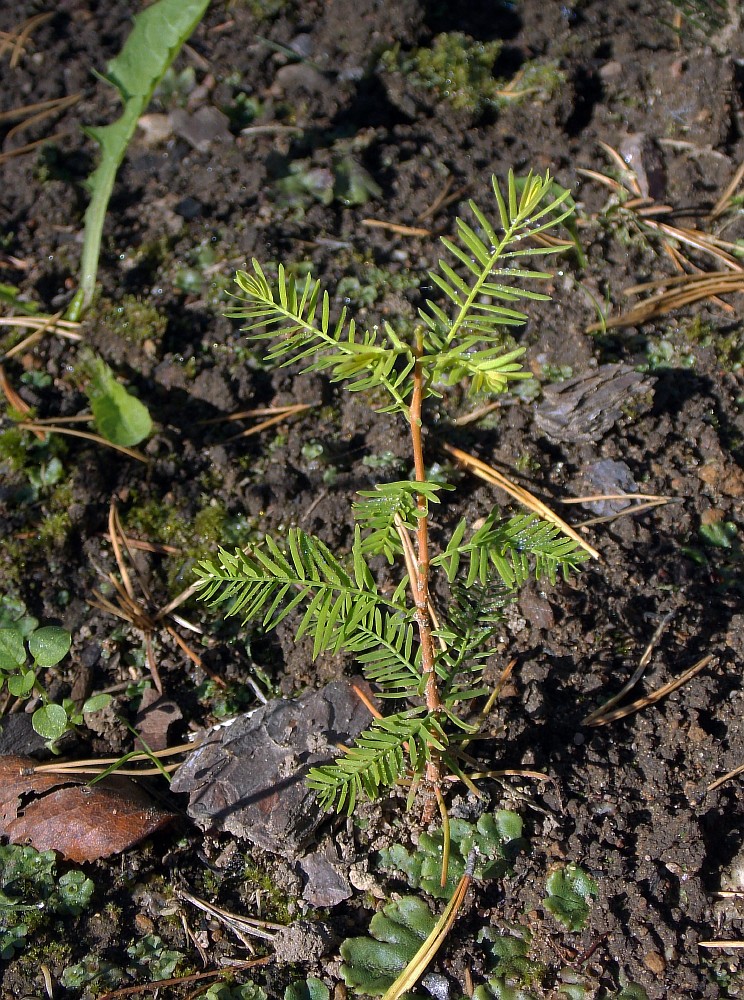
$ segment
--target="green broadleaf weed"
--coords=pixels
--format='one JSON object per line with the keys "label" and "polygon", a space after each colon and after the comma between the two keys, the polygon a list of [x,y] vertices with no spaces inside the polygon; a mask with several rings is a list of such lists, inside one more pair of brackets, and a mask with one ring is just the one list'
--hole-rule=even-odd
{"label": "green broadleaf weed", "polygon": [[90,305],[94,295],[104,220],[117,172],[136,129],[138,120],[147,107],[156,87],[186,41],[202,18],[210,0],[158,0],[135,17],[133,27],[119,55],[108,64],[105,79],[117,89],[123,104],[122,115],[110,125],[87,128],[87,133],[99,144],[101,151],[100,163],[86,181],[91,197],[85,216],[85,228],[79,288],[67,312],[67,319],[78,320]]}

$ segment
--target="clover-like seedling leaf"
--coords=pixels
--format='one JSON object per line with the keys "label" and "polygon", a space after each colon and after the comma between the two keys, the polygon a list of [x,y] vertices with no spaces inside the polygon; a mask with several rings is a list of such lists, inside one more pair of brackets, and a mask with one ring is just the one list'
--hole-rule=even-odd
{"label": "clover-like seedling leaf", "polygon": [[146,968],[153,981],[170,977],[184,954],[180,951],[168,949],[160,937],[155,934],[149,934],[140,939],[137,943],[127,948],[127,954],[136,962]]}
{"label": "clover-like seedling leaf", "polygon": [[0,628],[0,671],[7,672],[12,672],[25,663],[26,659],[26,651],[21,630],[15,627]]}
{"label": "clover-like seedling leaf", "polygon": [[[370,937],[348,938],[341,944],[340,951],[344,963],[341,967],[341,973],[347,986],[371,996],[383,996],[398,976],[409,963],[433,929],[435,920],[426,904],[418,897],[404,897],[399,900],[389,903],[373,916],[370,925]],[[404,993],[401,999],[412,997],[410,993]]]}
{"label": "clover-like seedling leaf", "polygon": [[475,824],[457,818],[450,821],[450,853],[446,886],[441,886],[441,877],[444,841],[443,831],[440,827],[431,834],[421,834],[417,848],[412,854],[399,845],[380,851],[380,860],[383,868],[402,870],[412,888],[422,888],[434,898],[449,899],[465,871],[467,860],[472,851],[476,851],[475,877],[482,880],[503,877],[511,873],[511,861],[518,851],[524,847],[521,818],[512,811],[500,810],[492,814],[483,814]]}
{"label": "clover-like seedling leaf", "polygon": [[648,1000],[648,995],[644,988],[638,984],[634,983],[629,983],[619,991],[615,1000]]}
{"label": "clover-like seedling leaf", "polygon": [[69,651],[71,644],[71,637],[69,632],[61,627],[53,626],[47,626],[35,630],[28,638],[29,650],[37,666],[44,667],[51,667],[60,662]]}
{"label": "clover-like seedling leaf", "polygon": [[103,710],[111,704],[112,696],[108,694],[102,693],[90,697],[83,703],[82,710],[82,714],[92,714]]}
{"label": "clover-like seedling leaf", "polygon": [[285,991],[284,996],[284,1000],[329,1000],[330,996],[330,992],[324,983],[319,979],[312,977],[308,977],[306,981],[290,985]]}
{"label": "clover-like seedling leaf", "polygon": [[20,698],[26,698],[32,692],[36,679],[36,673],[32,670],[23,671],[7,679],[8,692],[15,697]]}
{"label": "clover-like seedling leaf", "polygon": [[66,731],[68,727],[68,715],[62,706],[54,704],[49,704],[41,707],[34,712],[32,718],[32,724],[35,731],[46,740],[53,742],[59,739]]}
{"label": "clover-like seedling leaf", "polygon": [[578,931],[584,928],[589,912],[589,900],[598,896],[598,884],[576,864],[570,864],[563,868],[558,869],[549,876],[546,885],[548,895],[542,900],[545,907],[567,928],[572,931]]}

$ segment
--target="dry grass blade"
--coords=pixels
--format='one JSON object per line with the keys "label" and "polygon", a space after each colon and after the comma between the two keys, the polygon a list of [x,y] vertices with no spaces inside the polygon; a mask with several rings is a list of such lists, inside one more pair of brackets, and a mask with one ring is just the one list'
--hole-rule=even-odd
{"label": "dry grass blade", "polygon": [[[9,406],[18,413],[28,415],[32,409],[18,394],[9,381],[2,365],[0,365],[0,388],[7,401]],[[32,431],[39,441],[44,441],[47,437],[47,433],[41,430]]]}
{"label": "dry grass blade", "polygon": [[25,328],[30,328],[34,331],[11,348],[1,356],[4,361],[34,346],[47,332],[75,341],[79,341],[83,338],[76,332],[80,324],[61,319],[62,314],[58,313],[50,316],[36,316],[0,317],[0,326],[15,326]]}
{"label": "dry grass blade", "polygon": [[698,947],[713,948],[721,948],[744,949],[744,940],[716,940],[702,941],[698,942]]}
{"label": "dry grass blade", "polygon": [[[220,687],[226,687],[225,681],[207,668],[201,658],[165,619],[169,617],[176,623],[196,633],[202,634],[199,627],[174,614],[174,610],[194,593],[196,588],[192,585],[159,610],[151,610],[155,602],[152,594],[136,568],[133,552],[134,548],[154,551],[154,547],[133,544],[126,534],[121,523],[115,501],[112,499],[109,512],[107,537],[110,541],[121,581],[112,574],[103,574],[114,591],[114,599],[110,600],[95,589],[89,604],[107,613],[126,621],[143,634],[148,667],[157,691],[162,694],[163,689],[153,648],[153,635],[161,629],[169,635],[189,660],[202,670]],[[136,594],[135,581],[144,598],[144,604]],[[134,580],[129,571],[127,562],[134,568]]]}
{"label": "dry grass blade", "polygon": [[222,417],[214,418],[200,422],[202,426],[206,426],[241,420],[247,418],[261,416],[268,416],[269,418],[238,434],[226,439],[225,443],[255,435],[270,427],[282,422],[289,417],[293,416],[308,410],[317,404],[309,403],[307,404],[295,404],[288,406],[257,408],[242,411]]}
{"label": "dry grass blade", "polygon": [[[618,208],[647,236],[656,236],[678,272],[678,277],[649,283],[626,290],[625,294],[635,294],[656,289],[660,291],[621,316],[590,325],[587,329],[589,333],[614,327],[637,326],[672,310],[708,298],[727,311],[733,311],[731,305],[717,296],[744,290],[744,268],[739,257],[740,249],[737,245],[696,229],[674,225],[661,217],[673,214],[673,207],[659,204],[644,195],[639,178],[617,152],[605,143],[600,143],[620,173],[621,180],[590,170],[579,170],[582,175],[610,189],[618,200]],[[679,249],[679,245],[712,258],[723,270],[712,272],[703,270]],[[735,177],[717,206],[727,204],[743,175]]]}
{"label": "dry grass blade", "polygon": [[17,120],[18,124],[9,130],[4,139],[4,143],[9,143],[15,135],[73,106],[82,98],[82,91],[77,93],[60,98],[39,102],[10,110],[0,115],[0,122]]}
{"label": "dry grass blade", "polygon": [[294,404],[288,406],[266,407],[253,408],[199,422],[199,426],[208,426],[245,419],[253,417],[275,417],[280,418],[299,413],[311,408],[314,404]]}
{"label": "dry grass blade", "polygon": [[681,502],[681,498],[656,495],[642,494],[614,493],[577,497],[561,498],[560,502],[564,504],[586,504],[605,501],[623,500],[632,501],[631,505],[612,514],[586,519],[581,524],[582,529],[602,523],[608,523],[624,516],[633,516],[656,507]]}
{"label": "dry grass blade", "polygon": [[744,162],[742,162],[738,168],[731,181],[724,191],[711,212],[709,218],[713,221],[727,211],[730,202],[739,186],[744,180]]}
{"label": "dry grass blade", "polygon": [[[113,552],[126,593],[130,600],[134,601],[134,592],[129,574],[122,553],[122,543],[131,561],[132,555],[127,544],[127,540],[122,528],[116,504],[112,499],[109,511],[108,526]],[[149,592],[143,587],[143,592],[148,599],[150,598]]]}
{"label": "dry grass blade", "polygon": [[665,279],[626,290],[625,294],[631,294],[654,287],[664,287],[663,291],[645,300],[629,311],[617,317],[605,319],[603,324],[594,323],[587,327],[588,332],[598,331],[605,327],[610,328],[630,326],[638,326],[652,319],[689,304],[720,295],[744,292],[744,271],[734,272],[727,271],[677,277]]}
{"label": "dry grass blade", "polygon": [[657,498],[659,499],[649,500],[610,514],[587,519],[580,523],[582,529],[605,523],[609,523],[625,516],[636,516],[640,513],[673,503],[682,503],[681,498]]}
{"label": "dry grass blade", "polygon": [[[120,761],[121,757],[113,757],[66,761],[55,761],[51,763],[34,766],[34,773],[49,773],[61,775],[72,774],[98,776]],[[198,747],[199,743],[187,743],[157,751],[136,751],[126,755],[128,763],[152,763],[153,757],[160,761],[169,757],[190,753]],[[155,776],[165,771],[169,773],[176,770],[182,762],[165,763],[161,767],[137,768],[117,768],[115,773],[132,777]]]}
{"label": "dry grass blade", "polygon": [[615,705],[619,703],[641,678],[650,660],[653,649],[674,615],[672,611],[662,618],[646,648],[633,675],[617,694],[612,697],[597,709],[582,720],[582,725],[597,725],[600,718]]}
{"label": "dry grass blade", "polygon": [[467,193],[471,186],[469,183],[462,186],[451,192],[452,177],[449,177],[443,190],[431,205],[417,216],[418,221],[422,221],[436,213],[438,211],[458,201]]}
{"label": "dry grass blade", "polygon": [[[649,695],[638,699],[627,706],[610,711],[604,711],[610,702],[606,703],[601,710],[602,714],[592,713],[583,720],[582,724],[594,727],[607,724],[627,716],[656,703],[683,685],[713,661],[714,657],[709,654],[698,661],[676,678]],[[618,701],[616,697],[611,703]],[[634,684],[635,679],[631,678]]]}
{"label": "dry grass blade", "polygon": [[33,151],[33,150],[46,143],[53,143],[63,138],[65,132],[57,132],[11,150],[0,153],[0,164],[17,157]]}
{"label": "dry grass blade", "polygon": [[494,485],[498,486],[542,519],[554,524],[565,534],[576,542],[595,559],[599,559],[599,552],[588,543],[569,525],[529,491],[513,483],[497,470],[470,454],[445,443],[443,446],[448,453],[475,475]]}
{"label": "dry grass blade", "polygon": [[467,868],[444,911],[431,932],[403,972],[387,991],[381,1000],[397,1000],[417,983],[443,944],[462,907],[472,879],[471,858],[469,858]]}
{"label": "dry grass blade", "polygon": [[10,68],[17,67],[34,30],[42,24],[53,17],[53,12],[46,12],[34,16],[25,21],[15,32],[0,32],[0,58],[4,57],[7,51],[12,50],[10,61]]}
{"label": "dry grass blade", "polygon": [[494,410],[499,408],[503,405],[500,401],[496,400],[478,407],[469,413],[453,418],[452,423],[456,426],[464,426],[475,423]]}
{"label": "dry grass blade", "polygon": [[101,436],[90,432],[79,431],[59,425],[58,423],[50,424],[33,421],[24,421],[17,424],[18,427],[34,432],[41,430],[85,439],[117,451],[147,465],[147,457],[134,449],[112,443]]}
{"label": "dry grass blade", "polygon": [[176,895],[216,919],[235,933],[243,943],[249,946],[243,935],[251,935],[258,938],[271,941],[277,931],[284,929],[284,925],[252,917],[248,917],[231,912],[196,896],[184,889],[179,888]]}
{"label": "dry grass blade", "polygon": [[415,227],[369,218],[362,219],[362,224],[371,228],[375,228],[394,233],[400,235],[414,237],[427,237],[432,235],[431,230],[420,227]]}

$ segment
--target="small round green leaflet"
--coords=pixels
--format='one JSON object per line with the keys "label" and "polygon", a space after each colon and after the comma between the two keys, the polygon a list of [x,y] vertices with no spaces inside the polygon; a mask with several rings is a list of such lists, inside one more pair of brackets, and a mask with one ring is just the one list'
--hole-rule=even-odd
{"label": "small round green leaflet", "polygon": [[18,628],[8,627],[10,628],[0,628],[0,670],[9,672],[14,671],[25,663],[26,655],[22,634]]}
{"label": "small round green leaflet", "polygon": [[17,698],[25,698],[30,694],[34,687],[36,676],[34,670],[25,671],[8,678],[7,683],[9,693]]}
{"label": "small round green leaflet", "polygon": [[41,667],[52,667],[62,660],[69,650],[71,645],[71,636],[66,630],[56,626],[47,626],[37,630],[29,636],[28,642],[29,650],[36,664]]}
{"label": "small round green leaflet", "polygon": [[46,740],[54,741],[60,738],[68,728],[68,718],[65,709],[58,705],[50,704],[40,708],[32,715],[32,724],[35,731]]}
{"label": "small round green leaflet", "polygon": [[83,705],[82,710],[83,714],[90,713],[94,713],[105,709],[112,702],[112,696],[108,694],[98,694],[87,699]]}

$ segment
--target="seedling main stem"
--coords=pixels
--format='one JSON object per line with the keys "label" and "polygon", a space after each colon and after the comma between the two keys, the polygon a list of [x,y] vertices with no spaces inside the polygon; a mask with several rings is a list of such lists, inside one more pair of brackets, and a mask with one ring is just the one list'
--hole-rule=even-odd
{"label": "seedling main stem", "polygon": [[[430,567],[429,552],[427,503],[424,495],[419,494],[417,502],[420,514],[417,524],[417,556],[416,573],[411,578],[412,596],[417,609],[416,618],[422,655],[422,670],[426,678],[425,694],[427,707],[431,713],[442,709],[435,668],[435,654],[431,618],[429,610],[429,573]],[[421,359],[424,348],[422,330],[416,332],[414,348],[415,360],[413,371],[413,389],[411,398],[409,422],[414,462],[415,482],[427,482],[423,449],[422,422],[423,401],[425,394],[425,381]],[[427,763],[426,778],[437,789],[440,779],[440,769],[437,754]]]}

